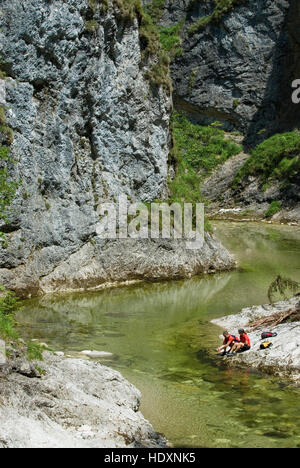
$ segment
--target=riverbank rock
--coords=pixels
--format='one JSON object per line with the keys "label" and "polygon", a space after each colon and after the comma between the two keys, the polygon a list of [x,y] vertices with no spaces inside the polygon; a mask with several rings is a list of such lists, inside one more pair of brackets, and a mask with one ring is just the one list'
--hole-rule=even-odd
{"label": "riverbank rock", "polygon": [[109,352],[93,350],[82,350],[80,354],[91,357],[92,358],[106,358],[113,357],[113,354]]}
{"label": "riverbank rock", "polygon": [[155,432],[150,424],[139,411],[141,396],[140,392],[117,372],[98,363],[76,359],[67,359],[56,357],[47,352],[43,354],[46,360],[38,365],[44,369],[45,373],[40,379],[30,378],[11,371],[7,376],[0,375],[0,392],[1,396],[0,417],[0,448],[53,448],[146,447],[167,447],[167,441]]}
{"label": "riverbank rock", "polygon": [[[285,323],[269,328],[264,325],[254,330],[247,328],[249,323],[274,314],[294,308],[300,301],[300,297],[295,297],[287,301],[283,301],[270,305],[256,306],[243,309],[240,314],[227,316],[211,321],[215,324],[233,333],[237,334],[238,329],[242,327],[249,331],[252,347],[250,351],[228,358],[224,357],[224,362],[230,366],[251,367],[269,374],[287,378],[298,385],[300,385],[300,322]],[[266,340],[261,340],[261,333],[264,331],[271,331],[277,333],[277,337],[267,339],[274,344],[271,348],[264,350],[259,350],[261,343]]]}

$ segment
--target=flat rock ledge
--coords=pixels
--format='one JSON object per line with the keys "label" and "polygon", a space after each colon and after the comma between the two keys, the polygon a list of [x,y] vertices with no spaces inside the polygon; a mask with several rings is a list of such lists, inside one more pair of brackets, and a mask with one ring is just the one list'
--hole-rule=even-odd
{"label": "flat rock ledge", "polygon": [[167,447],[167,441],[160,435],[156,433],[151,425],[139,411],[141,395],[137,389],[122,377],[120,373],[95,362],[57,357],[46,351],[43,362],[38,365],[45,370],[46,374],[40,378],[26,376],[12,370],[0,371],[0,448],[98,448],[139,447]]}
{"label": "flat rock ledge", "polygon": [[[268,305],[256,306],[243,309],[240,314],[224,317],[211,321],[215,324],[233,333],[237,334],[238,328],[245,328],[249,333],[252,345],[252,349],[248,352],[229,358],[224,358],[224,362],[229,366],[242,367],[251,367],[268,374],[286,378],[300,387],[300,322],[286,323],[281,324],[268,329],[264,326],[258,328],[254,331],[247,327],[250,322],[293,308],[299,303],[300,297],[298,296],[289,300],[276,303],[272,305]],[[260,344],[265,340],[261,340],[261,332],[268,331],[276,332],[279,336],[269,339],[273,343],[272,347],[266,350],[260,350]]]}
{"label": "flat rock ledge", "polygon": [[96,237],[94,242],[88,242],[55,267],[47,253],[45,258],[42,251],[36,251],[34,255],[38,256],[29,264],[10,269],[1,267],[1,258],[0,262],[0,283],[23,297],[27,297],[50,293],[97,290],[112,287],[116,287],[142,281],[157,281],[183,279],[198,275],[223,271],[228,271],[236,268],[236,262],[234,256],[230,254],[214,236],[207,233],[203,246],[199,249],[187,249],[185,240],[153,239],[143,239],[102,240]]}

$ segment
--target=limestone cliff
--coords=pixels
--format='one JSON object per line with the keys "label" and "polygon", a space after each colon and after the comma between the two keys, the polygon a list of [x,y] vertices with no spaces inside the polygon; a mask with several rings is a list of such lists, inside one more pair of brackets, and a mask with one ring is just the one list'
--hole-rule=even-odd
{"label": "limestone cliff", "polygon": [[122,1],[102,2],[90,0],[3,0],[1,4],[0,21],[1,67],[5,73],[0,82],[1,107],[5,110],[7,123],[13,131],[12,155],[17,163],[10,169],[12,178],[21,182],[13,206],[9,224],[0,227],[7,235],[7,245],[0,249],[0,282],[24,295],[68,289],[80,289],[97,287],[102,284],[131,279],[179,277],[216,268],[231,268],[234,262],[227,252],[211,238],[207,243],[204,252],[194,252],[192,266],[190,253],[184,256],[181,247],[178,259],[174,261],[175,247],[151,243],[140,248],[138,243],[103,243],[96,235],[97,214],[95,208],[100,201],[113,200],[122,192],[134,200],[149,201],[167,196],[168,159],[170,144],[169,121],[172,104],[170,93],[166,87],[149,79],[149,70],[158,62],[154,51],[146,60],[143,54],[145,47],[140,32],[141,19],[132,2],[125,2],[130,11],[124,10]]}
{"label": "limestone cliff", "polygon": [[[215,168],[199,186],[203,195],[212,202],[208,209],[211,214],[227,218],[260,219],[269,214],[273,202],[282,208],[273,220],[287,222],[299,222],[300,216],[299,191],[299,150],[289,155],[286,146],[276,162],[274,156],[274,176],[264,181],[258,169],[256,174],[243,177],[238,185],[234,187],[234,181],[255,147],[275,134],[300,129],[300,106],[292,102],[292,82],[300,77],[299,61],[300,53],[299,27],[300,17],[300,5],[298,0],[206,0],[165,0],[159,11],[159,20],[164,36],[168,38],[167,46],[180,35],[180,41],[171,64],[171,74],[173,82],[175,108],[185,114],[192,122],[207,126],[217,121],[221,123],[223,129],[228,131],[226,138],[231,139],[239,138],[231,132],[238,131],[241,137],[240,142],[244,148],[241,153]],[[294,168],[291,178],[279,168],[285,164]],[[199,142],[201,160],[201,145],[205,146],[205,142]]]}
{"label": "limestone cliff", "polygon": [[238,0],[226,3],[233,6],[227,10],[224,6],[223,12],[216,11],[216,1],[174,0],[166,0],[160,21],[163,26],[169,26],[182,23],[182,51],[173,62],[171,67],[176,108],[183,110],[194,120],[204,124],[209,124],[217,120],[223,123],[225,130],[240,130],[246,137],[246,143],[252,145],[283,128],[291,128],[299,123],[299,112],[291,104],[291,83],[296,78],[295,73],[300,50],[296,32],[299,21],[299,0]]}

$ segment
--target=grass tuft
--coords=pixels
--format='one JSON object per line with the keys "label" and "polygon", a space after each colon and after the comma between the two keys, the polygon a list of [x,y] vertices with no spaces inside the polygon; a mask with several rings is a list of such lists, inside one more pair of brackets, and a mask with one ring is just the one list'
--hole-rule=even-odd
{"label": "grass tuft", "polygon": [[270,218],[271,218],[277,213],[281,210],[281,203],[278,201],[273,201],[270,205],[268,209],[265,214],[265,217],[269,219]]}
{"label": "grass tuft", "polygon": [[250,176],[254,176],[258,177],[263,188],[264,188],[273,180],[278,180],[285,183],[300,183],[300,132],[296,130],[295,131],[281,134],[277,134],[269,138],[252,150],[250,157],[239,171],[235,179],[233,186],[238,187],[244,180]]}
{"label": "grass tuft", "polygon": [[43,361],[43,351],[46,349],[37,342],[30,341],[27,346],[27,359],[30,361],[38,360],[39,361]]}
{"label": "grass tuft", "polygon": [[2,286],[0,286],[0,337],[5,340],[16,340],[18,337],[18,333],[16,329],[16,323],[14,317],[14,312],[22,307],[20,302],[13,292],[7,290]]}
{"label": "grass tuft", "polygon": [[[169,181],[170,199],[172,202],[205,203],[205,199],[201,194],[201,183],[213,170],[232,156],[239,153],[242,148],[232,141],[225,139],[224,131],[218,128],[217,124],[208,127],[195,124],[191,122],[182,114],[175,111],[172,117],[172,124],[173,146],[171,153],[170,158],[176,166],[176,174],[174,179]],[[206,222],[206,231],[211,229],[207,220]]]}
{"label": "grass tuft", "polygon": [[[191,26],[189,27],[188,32],[191,35],[195,34],[201,29],[205,29],[209,24],[213,23],[219,23],[221,19],[235,7],[247,2],[249,0],[214,0],[215,6],[211,14],[206,16],[202,17]],[[197,2],[200,0],[192,0],[190,4],[190,8]]]}

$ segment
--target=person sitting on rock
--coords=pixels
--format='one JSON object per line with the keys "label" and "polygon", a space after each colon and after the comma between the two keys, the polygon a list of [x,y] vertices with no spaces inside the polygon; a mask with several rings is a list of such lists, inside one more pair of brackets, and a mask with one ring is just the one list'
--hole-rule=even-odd
{"label": "person sitting on rock", "polygon": [[238,330],[240,337],[240,343],[235,343],[231,351],[232,353],[237,352],[241,353],[242,352],[249,351],[251,348],[251,344],[249,336],[247,334],[244,329],[240,329]]}
{"label": "person sitting on rock", "polygon": [[230,348],[231,352],[236,345],[240,343],[240,339],[235,336],[231,334],[227,331],[224,331],[223,335],[224,337],[224,341],[222,346],[218,348],[217,352],[221,353],[222,350],[223,352],[224,356],[228,347]]}

